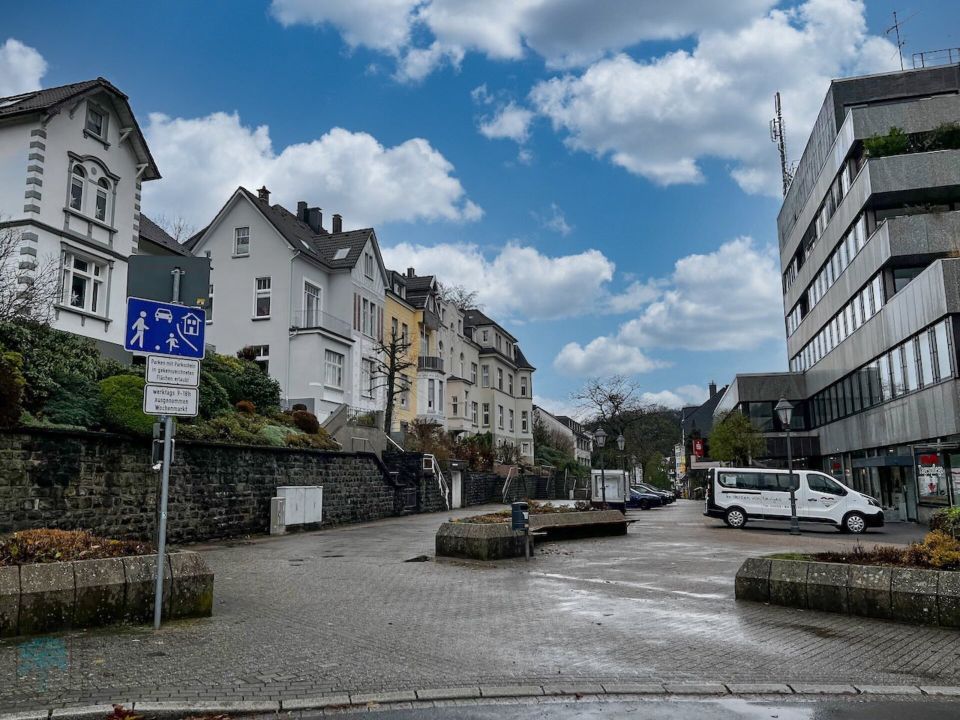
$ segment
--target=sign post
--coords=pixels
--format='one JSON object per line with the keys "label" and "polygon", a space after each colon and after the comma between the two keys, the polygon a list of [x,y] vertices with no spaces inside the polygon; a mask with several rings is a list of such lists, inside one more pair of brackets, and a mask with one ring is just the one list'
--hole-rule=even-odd
{"label": "sign post", "polygon": [[181,272],[175,268],[173,275],[173,303],[166,303],[134,297],[127,297],[125,349],[135,354],[147,356],[146,382],[144,389],[143,410],[145,414],[158,415],[163,426],[163,445],[157,551],[157,571],[155,587],[154,628],[158,630],[161,624],[163,597],[163,572],[165,557],[167,514],[174,416],[196,416],[198,411],[200,362],[205,352],[205,310],[178,304]]}

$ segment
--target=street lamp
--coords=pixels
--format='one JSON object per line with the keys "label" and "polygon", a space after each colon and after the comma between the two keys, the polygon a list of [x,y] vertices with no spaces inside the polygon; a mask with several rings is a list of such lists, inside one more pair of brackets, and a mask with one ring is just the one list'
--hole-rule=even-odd
{"label": "street lamp", "polygon": [[605,477],[603,451],[607,435],[601,426],[595,434],[594,438],[600,451],[601,477],[602,502],[604,510],[606,508]]}
{"label": "street lamp", "polygon": [[[621,467],[623,474],[622,481],[624,486],[627,485],[626,480],[626,472],[623,452],[625,445],[625,439],[621,432],[618,436],[616,442],[620,453]],[[622,491],[625,503],[628,498],[629,492],[627,487],[622,487]]]}
{"label": "street lamp", "polygon": [[791,434],[790,436],[791,423],[794,407],[789,401],[782,397],[775,407],[777,413],[782,424],[786,429],[787,460],[788,468],[788,481],[790,485],[790,501],[791,509],[790,532],[793,535],[800,535],[800,530],[797,515],[795,485],[793,480],[792,461]]}

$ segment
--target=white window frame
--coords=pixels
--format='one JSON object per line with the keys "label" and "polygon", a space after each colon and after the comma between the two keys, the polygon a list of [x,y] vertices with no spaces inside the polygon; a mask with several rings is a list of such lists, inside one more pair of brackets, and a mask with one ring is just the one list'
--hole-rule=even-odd
{"label": "white window frame", "polygon": [[428,386],[427,407],[428,411],[432,411],[435,406],[435,400],[436,384],[434,379],[428,379]]}
{"label": "white window frame", "polygon": [[527,398],[527,379],[525,376],[521,376],[520,381],[520,397]]}
{"label": "white window frame", "polygon": [[454,395],[455,396],[451,396],[452,414],[453,418],[458,416],[459,405],[458,400],[458,396]]}
{"label": "white window frame", "polygon": [[[109,118],[107,111],[94,103],[88,102],[86,108],[86,113],[84,119],[84,132],[106,143]],[[101,116],[101,125],[100,132],[95,131],[89,127],[91,113]]]}
{"label": "white window frame", "polygon": [[[322,305],[322,287],[310,281],[305,279],[303,283],[302,318],[302,325],[305,327],[317,327],[321,325]],[[313,311],[309,307],[311,300],[315,300],[315,316],[312,323],[308,315]],[[310,293],[307,289],[314,289],[316,293]]]}
{"label": "white window frame", "polygon": [[526,433],[528,432],[529,422],[529,418],[528,411],[524,410],[521,413],[521,432]]}
{"label": "white window frame", "polygon": [[258,365],[265,363],[261,367],[265,372],[269,372],[269,360],[270,358],[269,345],[256,345],[248,347],[253,350],[255,355],[254,360]]}
{"label": "white window frame", "polygon": [[497,425],[498,429],[504,429],[504,406],[498,403],[497,408]]}
{"label": "white window frame", "polygon": [[324,384],[328,387],[339,389],[343,389],[343,379],[344,355],[328,349],[325,352],[325,363]]}
{"label": "white window frame", "polygon": [[[235,231],[233,251],[233,257],[248,257],[250,253],[250,230],[249,226],[244,226],[242,227],[236,227]],[[241,252],[241,240],[244,240],[244,246]]]}
{"label": "white window frame", "polygon": [[508,428],[510,432],[515,432],[515,411],[511,407],[508,411]]}
{"label": "white window frame", "polygon": [[205,321],[208,325],[213,322],[214,304],[214,283],[209,283],[208,302],[205,308]]}
{"label": "white window frame", "polygon": [[361,392],[364,397],[369,398],[374,398],[375,363],[372,359],[363,358],[361,362]]}
{"label": "white window frame", "polygon": [[367,251],[364,255],[364,273],[367,278],[373,280],[374,276],[374,268],[373,255]]}
{"label": "white window frame", "polygon": [[[61,265],[61,304],[70,309],[99,316],[105,316],[106,294],[106,280],[109,269],[108,262],[94,259],[87,255],[79,254],[71,250],[64,250]],[[75,305],[73,301],[73,281],[75,277],[82,279],[85,283],[84,300],[81,305]],[[86,263],[89,269],[83,270],[76,268],[76,262]]]}
{"label": "white window frame", "polygon": [[[258,320],[270,319],[272,310],[272,280],[271,276],[261,276],[255,278],[253,304],[253,319]],[[267,314],[258,314],[258,301],[262,298],[267,298]],[[265,287],[261,287],[261,281],[266,281]]]}
{"label": "white window frame", "polygon": [[490,388],[490,380],[489,365],[481,365],[481,386],[484,388]]}
{"label": "white window frame", "polygon": [[490,427],[490,403],[482,403],[482,423],[483,427]]}

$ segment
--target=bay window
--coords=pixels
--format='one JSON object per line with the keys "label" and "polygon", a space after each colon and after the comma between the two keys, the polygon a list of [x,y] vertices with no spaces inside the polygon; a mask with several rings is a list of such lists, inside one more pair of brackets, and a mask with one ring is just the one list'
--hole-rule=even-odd
{"label": "bay window", "polygon": [[342,388],[343,382],[343,373],[344,355],[330,350],[325,350],[325,385],[335,388]]}
{"label": "bay window", "polygon": [[103,284],[106,274],[106,264],[80,257],[70,252],[65,252],[63,261],[62,300],[68,306],[96,314],[103,314],[104,294]]}

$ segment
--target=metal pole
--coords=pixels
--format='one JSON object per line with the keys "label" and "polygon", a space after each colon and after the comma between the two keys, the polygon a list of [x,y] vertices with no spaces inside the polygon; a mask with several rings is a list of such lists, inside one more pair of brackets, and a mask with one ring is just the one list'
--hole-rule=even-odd
{"label": "metal pole", "polygon": [[788,478],[790,485],[791,519],[790,528],[791,535],[801,535],[798,521],[796,503],[796,492],[793,480],[791,437],[789,423],[786,428],[787,446]]}
{"label": "metal pole", "polygon": [[605,477],[604,458],[604,454],[602,446],[600,451],[601,469],[601,475],[602,505],[604,510],[607,509],[605,486]]}
{"label": "metal pole", "polygon": [[163,572],[165,556],[167,509],[172,446],[171,441],[173,422],[172,416],[164,416],[162,420],[164,427],[163,462],[161,480],[161,489],[158,540],[157,569],[155,592],[154,629],[159,629],[161,624],[163,589]]}

